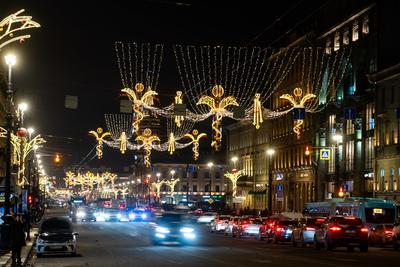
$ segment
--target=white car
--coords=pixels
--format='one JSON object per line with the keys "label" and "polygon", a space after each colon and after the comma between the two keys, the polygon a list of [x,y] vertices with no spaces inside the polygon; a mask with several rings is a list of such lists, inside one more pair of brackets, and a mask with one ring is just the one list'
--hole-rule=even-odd
{"label": "white car", "polygon": [[64,218],[56,217],[52,217],[44,220],[41,225],[39,231],[35,236],[37,236],[36,245],[36,254],[38,258],[46,254],[67,254],[76,255],[76,237],[78,234],[72,231],[72,226],[68,219]]}
{"label": "white car", "polygon": [[202,214],[197,218],[197,222],[200,223],[204,223],[208,224],[213,220],[214,220],[217,215],[217,213],[210,212],[206,212]]}
{"label": "white car", "polygon": [[218,232],[225,231],[228,226],[231,216],[229,215],[220,215],[215,218],[215,219],[211,221],[210,226],[210,232]]}

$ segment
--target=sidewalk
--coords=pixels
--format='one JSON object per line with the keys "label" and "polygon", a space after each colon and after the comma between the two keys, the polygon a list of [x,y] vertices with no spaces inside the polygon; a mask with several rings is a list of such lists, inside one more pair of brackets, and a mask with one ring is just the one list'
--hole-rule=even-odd
{"label": "sidewalk", "polygon": [[[34,250],[33,245],[36,238],[34,235],[37,233],[38,228],[34,227],[33,227],[30,232],[31,241],[26,241],[26,246],[22,247],[21,256],[22,267],[26,265],[28,260],[31,255],[33,248]],[[2,267],[7,266],[11,266],[12,261],[11,256],[11,251],[10,251],[5,254],[1,256],[0,257],[0,266]]]}

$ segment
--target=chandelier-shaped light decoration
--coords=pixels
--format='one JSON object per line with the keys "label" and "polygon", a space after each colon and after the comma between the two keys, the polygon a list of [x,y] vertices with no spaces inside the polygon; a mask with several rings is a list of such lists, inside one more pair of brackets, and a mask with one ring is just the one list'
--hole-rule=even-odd
{"label": "chandelier-shaped light decoration", "polygon": [[96,154],[99,160],[100,159],[101,159],[103,155],[103,150],[102,152],[103,146],[103,142],[105,138],[111,135],[109,132],[103,132],[103,129],[99,127],[96,131],[89,131],[89,134],[93,135],[98,143],[96,147]]}
{"label": "chandelier-shaped light decoration", "polygon": [[153,97],[157,95],[157,92],[154,91],[149,87],[147,91],[142,95],[143,92],[145,87],[143,83],[137,83],[134,90],[133,90],[129,88],[125,88],[121,90],[122,92],[126,93],[126,94],[131,102],[132,102],[134,114],[135,114],[133,123],[132,124],[134,131],[137,132],[139,131],[139,126],[144,117],[144,113],[142,111],[142,105],[145,104],[149,106],[151,106],[153,102]]}
{"label": "chandelier-shaped light decoration", "polygon": [[193,150],[193,159],[196,160],[198,159],[199,155],[199,143],[200,139],[207,136],[205,133],[199,133],[197,129],[194,129],[191,134],[188,133],[183,136],[191,139],[191,143],[193,143],[192,152]]}
{"label": "chandelier-shaped light decoration", "polygon": [[256,93],[254,98],[253,111],[253,124],[257,130],[258,129],[260,128],[260,124],[263,123],[263,116],[262,105],[260,99],[260,94],[258,93]]}
{"label": "chandelier-shaped light decoration", "polygon": [[160,197],[160,190],[162,185],[166,183],[166,181],[164,180],[157,180],[157,182],[153,182],[152,185],[152,186],[156,188],[156,192],[158,200]]}
{"label": "chandelier-shaped light decoration", "polygon": [[165,181],[164,183],[168,186],[170,187],[170,194],[171,198],[175,199],[174,198],[175,190],[175,185],[180,181],[179,177],[178,179],[174,179]]}
{"label": "chandelier-shaped light decoration", "polygon": [[302,89],[298,87],[293,90],[293,92],[294,98],[292,95],[286,94],[280,96],[280,99],[282,99],[286,100],[290,102],[293,108],[293,114],[294,124],[293,131],[296,133],[297,139],[300,139],[301,133],[301,129],[304,122],[305,116],[305,103],[310,100],[316,97],[316,95],[314,94],[307,94],[303,96]]}
{"label": "chandelier-shaped light decoration", "polygon": [[25,11],[23,9],[13,14],[12,14],[0,21],[0,50],[5,46],[13,42],[18,41],[21,43],[26,39],[30,38],[31,36],[27,34],[18,34],[22,31],[32,28],[39,28],[40,24],[32,20],[32,16],[21,16],[19,15]]}
{"label": "chandelier-shaped light decoration", "polygon": [[175,141],[176,143],[175,137],[173,132],[172,131],[169,135],[168,142],[168,151],[171,156],[175,151]]}
{"label": "chandelier-shaped light decoration", "polygon": [[122,132],[120,138],[118,140],[120,143],[120,150],[121,154],[125,154],[125,153],[127,149],[127,143],[128,139],[126,133],[124,132]]}
{"label": "chandelier-shaped light decoration", "polygon": [[212,123],[213,135],[213,139],[211,145],[216,151],[220,151],[222,137],[221,126],[221,122],[227,107],[230,106],[238,106],[238,104],[235,97],[231,96],[223,97],[224,93],[224,88],[220,85],[215,85],[212,89],[212,93],[213,97],[207,96],[202,95],[196,105],[207,105],[210,109],[211,113],[214,115]]}
{"label": "chandelier-shaped light decoration", "polygon": [[150,162],[150,157],[153,143],[156,142],[160,142],[160,140],[158,136],[156,135],[152,135],[152,133],[151,129],[147,128],[143,131],[142,135],[137,136],[135,140],[136,141],[140,142],[143,144],[143,148],[145,152],[144,158],[144,162],[146,167],[150,167],[151,163]]}
{"label": "chandelier-shaped light decoration", "polygon": [[[182,91],[177,91],[176,93],[175,100],[175,104],[181,104],[183,103],[182,96]],[[184,116],[181,116],[177,115],[179,116],[174,116],[174,120],[176,125],[178,126],[176,127],[181,127],[181,124],[184,119]]]}
{"label": "chandelier-shaped light decoration", "polygon": [[237,194],[237,183],[238,179],[244,175],[244,174],[243,170],[238,170],[240,171],[230,172],[229,171],[224,174],[224,176],[228,178],[232,183],[232,197],[235,198]]}

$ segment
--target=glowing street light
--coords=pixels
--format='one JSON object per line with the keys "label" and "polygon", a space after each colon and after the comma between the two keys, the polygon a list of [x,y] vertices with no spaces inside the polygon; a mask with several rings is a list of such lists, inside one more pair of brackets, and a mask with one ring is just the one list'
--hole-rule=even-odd
{"label": "glowing street light", "polygon": [[176,171],[173,169],[170,171],[172,177],[172,181],[174,179],[174,175]]}
{"label": "glowing street light", "polygon": [[342,142],[343,138],[344,137],[340,134],[334,134],[332,137],[332,139],[338,143]]}
{"label": "glowing street light", "polygon": [[156,177],[157,175],[157,181],[159,181],[161,174],[160,172],[157,172]]}
{"label": "glowing street light", "polygon": [[18,105],[19,111],[20,109],[23,113],[24,112],[28,110],[28,104],[24,102],[19,104]]}

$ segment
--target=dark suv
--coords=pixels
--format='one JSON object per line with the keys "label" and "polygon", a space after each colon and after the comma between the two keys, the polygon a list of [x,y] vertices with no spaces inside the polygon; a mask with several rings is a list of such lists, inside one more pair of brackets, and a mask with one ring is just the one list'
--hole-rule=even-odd
{"label": "dark suv", "polygon": [[331,218],[325,223],[315,232],[314,239],[314,245],[316,249],[324,248],[327,250],[331,250],[337,247],[347,247],[347,251],[353,251],[354,247],[359,247],[361,252],[368,252],[368,229],[363,223],[360,218],[347,216],[347,217],[340,216],[336,216]]}

